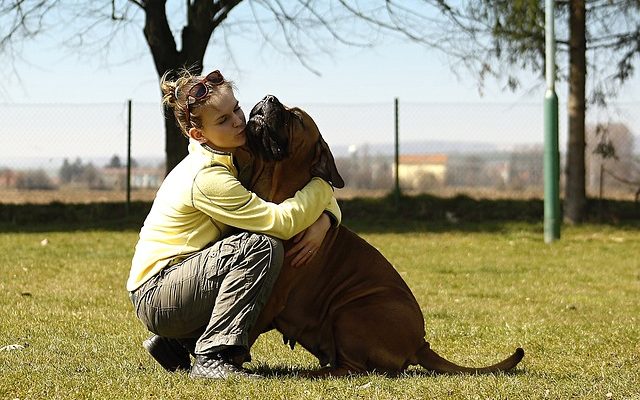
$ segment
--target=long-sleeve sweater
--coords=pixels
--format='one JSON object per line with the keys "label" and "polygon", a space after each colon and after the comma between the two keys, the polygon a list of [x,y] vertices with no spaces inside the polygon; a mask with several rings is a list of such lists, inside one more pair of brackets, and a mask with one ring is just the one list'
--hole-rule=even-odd
{"label": "long-sleeve sweater", "polygon": [[133,291],[164,268],[173,260],[178,260],[202,249],[228,234],[233,227],[248,231],[267,234],[285,241],[310,226],[325,209],[340,223],[341,212],[334,197],[332,187],[322,179],[314,178],[291,198],[279,204],[265,201],[241,185],[237,178],[238,172],[234,164],[232,154],[208,150],[192,140],[189,146],[189,154],[167,176],[158,191],[150,211],[140,232],[127,284],[127,290]]}

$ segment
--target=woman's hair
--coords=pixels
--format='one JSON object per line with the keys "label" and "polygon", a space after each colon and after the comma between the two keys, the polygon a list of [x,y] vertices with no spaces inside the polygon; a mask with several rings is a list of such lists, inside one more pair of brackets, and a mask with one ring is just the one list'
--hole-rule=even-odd
{"label": "woman's hair", "polygon": [[[204,101],[197,101],[189,106],[192,115],[189,115],[190,126],[187,126],[187,95],[190,89],[196,84],[203,81],[204,76],[195,75],[190,70],[185,68],[176,72],[170,71],[165,72],[160,81],[161,88],[163,95],[162,104],[173,109],[176,122],[183,135],[189,137],[188,132],[191,127],[201,127],[201,120],[198,115],[194,115],[194,110],[210,101],[212,97],[215,98],[215,94],[220,92],[220,88],[233,89],[233,83],[225,79],[222,84],[212,85],[208,82],[204,82],[207,86],[209,90],[209,94]],[[178,76],[174,81],[170,77]]]}

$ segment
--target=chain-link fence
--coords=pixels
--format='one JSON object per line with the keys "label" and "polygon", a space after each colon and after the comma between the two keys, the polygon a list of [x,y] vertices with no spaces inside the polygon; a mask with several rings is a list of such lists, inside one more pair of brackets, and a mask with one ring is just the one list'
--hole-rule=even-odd
{"label": "chain-link fence", "polygon": [[[397,117],[394,110],[394,99],[384,104],[297,104],[312,115],[333,152],[347,186],[336,194],[343,197],[384,195],[394,189],[396,169],[402,191],[409,194],[425,192],[446,196],[464,194],[476,197],[502,198],[543,197],[543,117],[541,104],[427,103],[404,103],[400,99]],[[117,104],[59,105],[1,105],[0,110],[0,202],[68,202],[121,201],[126,199],[128,116],[127,101]],[[587,120],[587,188],[590,196],[599,197],[633,199],[640,186],[639,103],[610,104],[606,112],[589,112]],[[131,111],[131,199],[136,200],[151,200],[164,175],[164,126],[160,104],[133,103]],[[561,104],[560,144],[563,155],[566,141],[566,118]],[[394,166],[394,138],[396,116],[399,129],[399,167]]]}

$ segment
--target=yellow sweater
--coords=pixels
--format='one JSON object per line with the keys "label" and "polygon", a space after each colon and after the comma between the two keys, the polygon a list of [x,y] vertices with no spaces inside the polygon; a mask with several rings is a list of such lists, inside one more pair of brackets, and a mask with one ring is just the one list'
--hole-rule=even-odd
{"label": "yellow sweater", "polygon": [[279,204],[264,201],[241,185],[237,178],[238,173],[231,154],[207,150],[195,142],[189,144],[189,155],[170,172],[159,189],[150,211],[140,232],[127,284],[127,291],[134,290],[160,271],[173,259],[186,256],[201,249],[227,235],[233,227],[252,232],[264,233],[286,241],[311,225],[325,209],[331,213],[339,223],[341,219],[341,212],[334,197],[332,187],[322,179],[314,178],[291,198]]}

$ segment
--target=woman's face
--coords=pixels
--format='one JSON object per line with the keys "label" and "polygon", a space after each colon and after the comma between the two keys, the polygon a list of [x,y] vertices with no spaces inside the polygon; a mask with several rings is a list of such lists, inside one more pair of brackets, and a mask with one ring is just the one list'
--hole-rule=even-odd
{"label": "woman's face", "polygon": [[190,128],[190,136],[202,143],[206,143],[215,149],[228,152],[233,152],[233,150],[245,144],[246,140],[245,129],[246,123],[245,116],[236,99],[231,88],[224,87],[220,87],[220,91],[214,95],[206,104],[199,108],[197,114],[200,117],[202,128]]}

